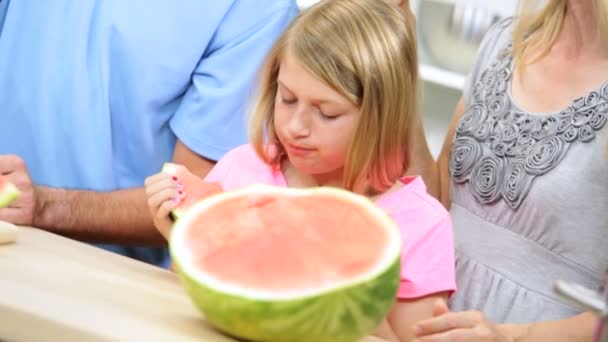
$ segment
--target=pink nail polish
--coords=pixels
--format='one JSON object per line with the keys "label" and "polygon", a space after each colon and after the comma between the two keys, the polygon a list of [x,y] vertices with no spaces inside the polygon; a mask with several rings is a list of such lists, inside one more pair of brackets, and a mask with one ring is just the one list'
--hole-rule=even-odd
{"label": "pink nail polish", "polygon": [[177,176],[172,176],[172,180],[177,181],[178,180]]}

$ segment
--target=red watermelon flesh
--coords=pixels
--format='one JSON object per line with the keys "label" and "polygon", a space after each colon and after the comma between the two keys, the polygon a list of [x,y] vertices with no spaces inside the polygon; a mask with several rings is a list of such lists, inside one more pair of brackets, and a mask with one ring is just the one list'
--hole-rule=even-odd
{"label": "red watermelon flesh", "polygon": [[187,247],[195,258],[195,263],[199,268],[212,274],[219,280],[229,283],[237,282],[241,286],[252,289],[289,291],[314,288],[334,283],[344,279],[350,279],[371,269],[383,258],[384,248],[388,243],[388,232],[378,228],[377,219],[347,203],[338,201],[332,196],[301,197],[293,196],[277,196],[260,194],[246,197],[238,197],[226,200],[220,205],[211,207],[197,217],[199,229],[190,229],[187,233]]}

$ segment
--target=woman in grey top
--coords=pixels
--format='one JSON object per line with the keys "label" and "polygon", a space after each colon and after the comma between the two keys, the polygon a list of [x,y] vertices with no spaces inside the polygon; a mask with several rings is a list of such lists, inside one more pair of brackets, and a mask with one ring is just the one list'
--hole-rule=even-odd
{"label": "woman in grey top", "polygon": [[493,27],[483,41],[476,64],[468,79],[463,96],[457,107],[439,162],[442,202],[451,208],[456,242],[458,290],[449,303],[454,312],[448,313],[445,306],[437,302],[434,319],[419,323],[419,335],[422,341],[474,340],[511,341],[515,339],[547,341],[590,341],[595,318],[560,300],[551,289],[558,279],[574,281],[592,288],[599,288],[608,260],[608,89],[608,0],[550,0],[540,13],[502,21]]}

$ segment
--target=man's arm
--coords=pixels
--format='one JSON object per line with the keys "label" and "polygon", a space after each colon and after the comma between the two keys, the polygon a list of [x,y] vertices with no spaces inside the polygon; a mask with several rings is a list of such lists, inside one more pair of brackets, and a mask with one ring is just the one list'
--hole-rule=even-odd
{"label": "man's arm", "polygon": [[[165,241],[155,228],[148,212],[144,187],[107,192],[69,190],[33,185],[24,161],[16,156],[0,156],[0,173],[4,174],[22,191],[22,195],[11,207],[0,210],[0,219],[22,225],[30,225],[62,235],[89,242],[115,243],[157,246],[166,245]],[[173,161],[184,165],[192,172],[204,176],[213,167],[213,162],[198,155],[178,141],[175,148]]]}
{"label": "man's arm", "polygon": [[[237,0],[216,31],[212,46],[208,47],[209,53],[192,74],[192,82],[170,122],[170,127],[179,138],[174,153],[174,162],[185,165],[190,171],[204,177],[213,165],[211,161],[201,157],[189,149],[187,145],[210,158],[219,159],[228,149],[241,143],[245,134],[244,123],[245,103],[255,81],[255,75],[269,49],[298,11],[293,1],[266,0],[267,7],[255,3]],[[13,156],[0,156],[0,173],[6,174],[24,193],[12,208],[0,210],[0,218],[18,224],[38,226],[53,232],[91,242],[125,243],[155,245],[165,245],[165,241],[155,228],[149,214],[143,187],[110,192],[72,191],[33,186],[25,165],[20,158]]]}

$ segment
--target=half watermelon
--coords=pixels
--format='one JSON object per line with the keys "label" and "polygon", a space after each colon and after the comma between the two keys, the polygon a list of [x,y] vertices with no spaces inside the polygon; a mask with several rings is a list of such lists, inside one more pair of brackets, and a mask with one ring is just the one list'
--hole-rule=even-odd
{"label": "half watermelon", "polygon": [[368,199],[344,190],[328,188],[292,189],[263,185],[253,185],[238,190],[216,193],[198,201],[179,214],[171,233],[170,250],[178,273],[187,291],[195,304],[212,324],[230,335],[256,341],[354,341],[373,332],[393,305],[400,280],[401,237],[397,226],[387,214]]}
{"label": "half watermelon", "polygon": [[19,197],[20,193],[17,187],[8,181],[4,176],[0,175],[0,209],[8,206],[15,200]]}

